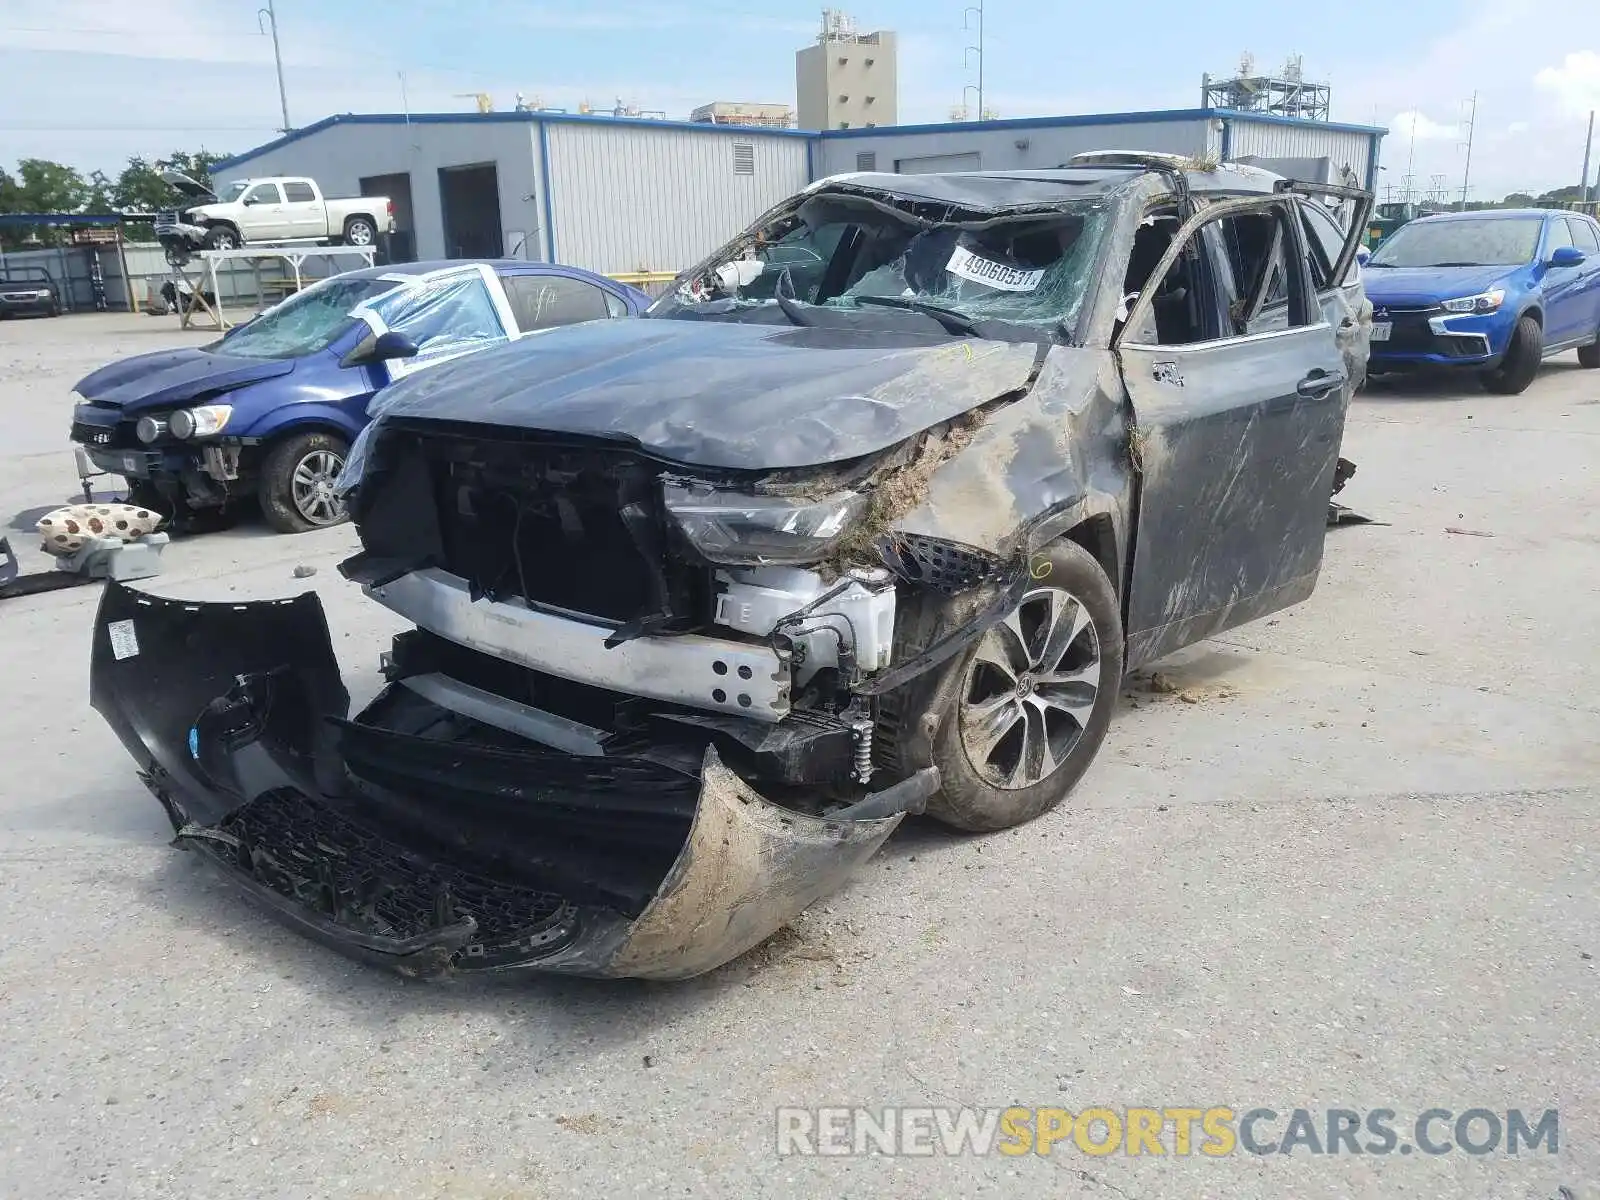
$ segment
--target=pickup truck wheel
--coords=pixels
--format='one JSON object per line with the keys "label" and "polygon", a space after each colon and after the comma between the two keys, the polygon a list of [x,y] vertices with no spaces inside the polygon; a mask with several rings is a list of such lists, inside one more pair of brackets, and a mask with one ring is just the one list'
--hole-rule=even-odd
{"label": "pickup truck wheel", "polygon": [[1524,316],[1519,320],[1500,366],[1483,373],[1481,377],[1484,388],[1492,393],[1508,395],[1521,394],[1531,385],[1541,365],[1543,353],[1542,328],[1537,320],[1530,316]]}
{"label": "pickup truck wheel", "polygon": [[346,222],[343,237],[345,244],[362,247],[373,245],[377,238],[376,228],[372,221],[364,217],[354,217]]}
{"label": "pickup truck wheel", "polygon": [[240,245],[240,239],[237,231],[225,226],[212,226],[205,235],[203,243],[206,249],[225,250],[237,249]]}
{"label": "pickup truck wheel", "polygon": [[347,442],[334,435],[318,432],[291,436],[271,447],[263,461],[258,488],[260,505],[266,522],[278,532],[294,533],[341,524],[348,516],[344,502],[333,491],[348,452]]}
{"label": "pickup truck wheel", "polygon": [[1055,807],[1079,781],[1103,743],[1123,677],[1123,634],[1115,591],[1095,557],[1076,543],[1062,540],[1033,559],[1033,583],[1018,607],[959,658],[939,693],[943,704],[932,740],[933,760],[941,772],[942,790],[928,801],[928,813],[944,823],[966,831],[992,831],[1024,823]]}

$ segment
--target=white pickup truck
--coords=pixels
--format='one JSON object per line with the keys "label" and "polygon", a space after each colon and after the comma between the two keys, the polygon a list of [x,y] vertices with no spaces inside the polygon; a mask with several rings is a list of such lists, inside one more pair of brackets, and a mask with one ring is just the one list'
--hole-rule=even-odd
{"label": "white pickup truck", "polygon": [[232,249],[247,243],[312,241],[367,246],[394,228],[391,199],[381,196],[342,198],[325,197],[315,180],[305,177],[276,177],[235,180],[216,193],[180,172],[163,172],[163,179],[186,198],[199,202],[181,211],[159,214],[156,231],[164,244],[169,237],[187,242],[190,249]]}

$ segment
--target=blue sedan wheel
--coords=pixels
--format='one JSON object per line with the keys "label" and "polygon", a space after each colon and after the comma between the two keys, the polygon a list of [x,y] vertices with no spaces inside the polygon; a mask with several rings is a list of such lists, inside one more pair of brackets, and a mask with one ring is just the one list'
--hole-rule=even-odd
{"label": "blue sedan wheel", "polygon": [[263,515],[269,525],[281,532],[301,532],[343,523],[348,517],[346,507],[334,488],[349,451],[346,443],[336,435],[314,432],[292,436],[272,447],[263,462],[259,485],[259,497]]}

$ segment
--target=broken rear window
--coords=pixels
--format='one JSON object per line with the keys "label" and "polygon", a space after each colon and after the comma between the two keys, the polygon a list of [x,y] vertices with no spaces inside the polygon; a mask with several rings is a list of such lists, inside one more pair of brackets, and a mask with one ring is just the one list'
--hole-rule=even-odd
{"label": "broken rear window", "polygon": [[658,315],[722,315],[729,319],[752,319],[779,306],[779,297],[831,312],[866,312],[949,313],[974,321],[1071,330],[1080,315],[1107,221],[1107,207],[1092,201],[1065,202],[1055,211],[1014,216],[969,214],[966,220],[929,220],[924,206],[896,205],[884,199],[824,194],[810,197],[776,220],[753,230],[689,276]]}

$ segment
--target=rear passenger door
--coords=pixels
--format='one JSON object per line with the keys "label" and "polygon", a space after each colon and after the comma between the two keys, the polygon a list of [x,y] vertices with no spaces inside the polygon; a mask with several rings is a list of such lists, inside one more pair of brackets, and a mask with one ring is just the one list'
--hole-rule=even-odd
{"label": "rear passenger door", "polygon": [[320,239],[328,235],[325,210],[311,184],[303,180],[291,180],[283,183],[284,203],[284,220],[289,232],[285,236],[297,239]]}
{"label": "rear passenger door", "polygon": [[[1223,201],[1187,220],[1144,285],[1118,337],[1117,352],[1133,412],[1133,454],[1140,481],[1134,559],[1127,606],[1128,662],[1131,667],[1303,599],[1313,589],[1322,558],[1328,504],[1344,423],[1347,370],[1332,327],[1318,301],[1296,198],[1288,195]],[[1196,323],[1159,320],[1158,297],[1199,289],[1194,311],[1212,316]],[[1182,275],[1179,288],[1167,276],[1177,268]],[[1281,293],[1281,311],[1267,303]]]}
{"label": "rear passenger door", "polygon": [[627,306],[620,298],[601,286],[576,277],[550,272],[506,270],[499,274],[520,333],[525,334],[569,324],[627,315]]}

